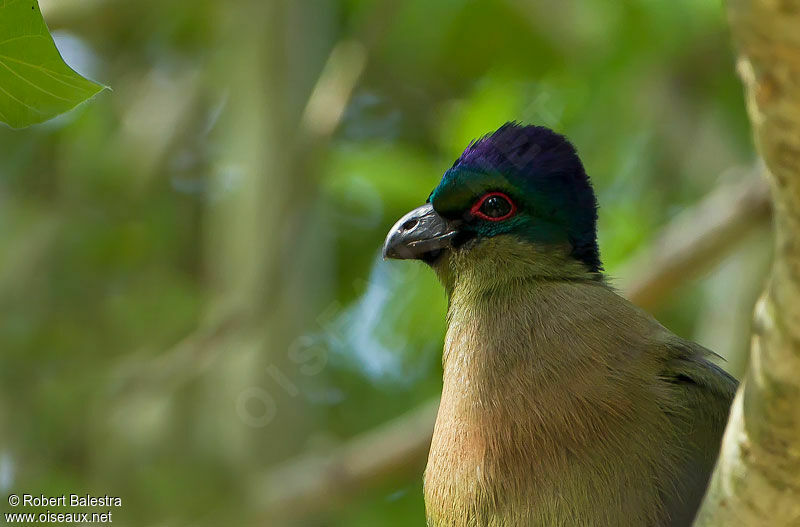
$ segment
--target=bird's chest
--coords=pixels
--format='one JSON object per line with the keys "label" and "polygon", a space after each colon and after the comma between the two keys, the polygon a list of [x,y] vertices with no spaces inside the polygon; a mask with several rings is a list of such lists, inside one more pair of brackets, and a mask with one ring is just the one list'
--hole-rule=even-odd
{"label": "bird's chest", "polygon": [[[472,413],[480,410],[459,408],[451,401],[443,399],[425,474],[425,498],[428,520],[430,527],[475,527],[592,526],[637,527],[658,525],[651,520],[658,513],[659,497],[650,468],[654,465],[643,448],[643,437],[629,437],[630,459],[625,459],[624,441],[611,444],[604,440],[590,438],[586,433],[576,430],[578,437],[555,433],[552,429],[519,416],[512,424],[503,416],[477,423],[472,420]],[[603,434],[603,430],[599,428],[591,432]]]}
{"label": "bird's chest", "polygon": [[[507,398],[455,388],[445,385],[425,474],[425,498],[429,524],[435,527],[456,527],[479,526],[506,527],[544,524],[534,520],[534,515],[552,506],[550,493],[567,457],[567,453],[554,448],[543,427],[527,418],[525,412],[516,412],[513,404]],[[510,413],[517,413],[516,419]]]}
{"label": "bird's chest", "polygon": [[474,419],[488,409],[483,405],[488,401],[471,401],[461,398],[452,398],[444,394],[440,408],[425,474],[425,499],[429,524],[436,527],[494,526],[513,526],[521,523],[512,520],[515,508],[511,502],[513,487],[527,482],[515,481],[506,470],[513,462],[514,456],[506,445],[519,444],[504,424],[487,418],[480,424]]}
{"label": "bird's chest", "polygon": [[[594,404],[603,400],[590,394],[596,379],[576,365],[558,372],[559,383],[548,385],[546,376],[532,370],[538,367],[526,358],[514,358],[514,351],[498,345],[490,349],[476,347],[471,343],[470,332],[448,333],[443,393],[425,475],[425,499],[429,525],[433,527],[488,527],[614,525],[618,527],[652,525],[648,520],[658,503],[657,490],[648,479],[653,475],[643,467],[650,463],[647,438],[629,418],[628,399],[624,397],[608,404]],[[641,460],[639,469],[624,460]]]}

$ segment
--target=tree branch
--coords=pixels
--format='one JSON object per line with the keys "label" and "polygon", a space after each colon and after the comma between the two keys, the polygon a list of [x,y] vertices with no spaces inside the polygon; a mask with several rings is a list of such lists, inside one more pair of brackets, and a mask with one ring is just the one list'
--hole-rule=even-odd
{"label": "tree branch", "polygon": [[761,525],[794,526],[800,523],[800,331],[800,30],[800,1],[735,0],[730,2],[729,11],[733,34],[740,52],[739,71],[746,87],[749,111],[757,146],[767,166],[775,202],[775,228],[776,250],[771,279],[756,309],[749,370],[734,401],[719,460],[706,497],[694,525],[702,527],[722,525],[729,527]]}
{"label": "tree branch", "polygon": [[253,489],[253,500],[267,515],[266,525],[275,525],[275,521],[284,521],[291,517],[299,517],[329,508],[336,503],[378,483],[390,475],[406,472],[417,474],[421,473],[430,445],[435,417],[440,402],[437,397],[391,421],[352,439],[326,455],[309,454],[288,462],[257,478],[249,488]]}
{"label": "tree branch", "polygon": [[628,299],[645,309],[652,309],[659,305],[676,286],[687,281],[687,277],[695,277],[708,270],[724,258],[750,230],[765,226],[769,220],[771,211],[768,185],[761,177],[755,177],[743,181],[725,185],[712,192],[696,206],[682,214],[666,227],[659,236],[625,265],[620,273],[620,277],[630,277],[619,285]]}

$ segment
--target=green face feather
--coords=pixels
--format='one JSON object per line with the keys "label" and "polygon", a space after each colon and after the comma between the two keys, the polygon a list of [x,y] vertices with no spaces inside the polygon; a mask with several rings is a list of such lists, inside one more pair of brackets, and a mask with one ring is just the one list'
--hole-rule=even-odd
{"label": "green face feather", "polygon": [[[462,244],[472,239],[477,241],[503,234],[512,235],[523,241],[539,245],[568,244],[572,247],[571,256],[586,265],[589,271],[596,272],[602,269],[596,239],[596,202],[589,180],[573,146],[563,137],[543,127],[517,125],[509,122],[495,132],[472,143],[448,171],[428,198],[436,212],[445,218],[464,221],[459,239]],[[496,192],[505,194],[516,209],[513,215],[500,221],[476,216],[473,209],[487,193]]]}
{"label": "green face feather", "polygon": [[[484,173],[462,169],[451,169],[429,198],[435,210],[444,217],[454,219],[459,218],[465,221],[461,229],[463,235],[462,240],[487,238],[504,234],[510,234],[528,242],[546,245],[567,242],[568,234],[563,224],[550,208],[545,197],[513,184],[509,178],[499,173]],[[514,215],[500,222],[473,216],[470,211],[484,195],[497,191],[507,196],[515,206],[516,210]]]}

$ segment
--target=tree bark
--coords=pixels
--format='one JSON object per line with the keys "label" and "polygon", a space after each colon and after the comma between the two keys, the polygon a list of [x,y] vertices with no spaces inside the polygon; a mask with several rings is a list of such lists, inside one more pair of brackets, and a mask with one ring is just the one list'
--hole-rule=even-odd
{"label": "tree bark", "polygon": [[707,495],[695,522],[695,526],[800,526],[800,0],[731,0],[728,6],[733,35],[739,52],[738,68],[747,92],[747,103],[757,147],[766,164],[774,202],[775,258],[770,280],[756,308],[754,330],[749,368],[733,404],[720,455]]}

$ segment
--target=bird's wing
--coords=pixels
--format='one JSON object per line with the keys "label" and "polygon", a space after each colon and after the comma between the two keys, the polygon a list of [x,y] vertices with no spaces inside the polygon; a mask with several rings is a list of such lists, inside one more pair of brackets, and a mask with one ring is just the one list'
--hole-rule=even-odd
{"label": "bird's wing", "polygon": [[708,360],[713,353],[697,344],[672,336],[668,343],[668,357],[661,372],[663,380],[667,382],[677,404],[666,411],[678,435],[677,440],[681,450],[675,478],[674,491],[663,497],[666,509],[670,516],[670,526],[689,526],[705,492],[710,474],[716,461],[721,439],[727,420],[730,406],[737,387],[737,381],[722,369]]}

